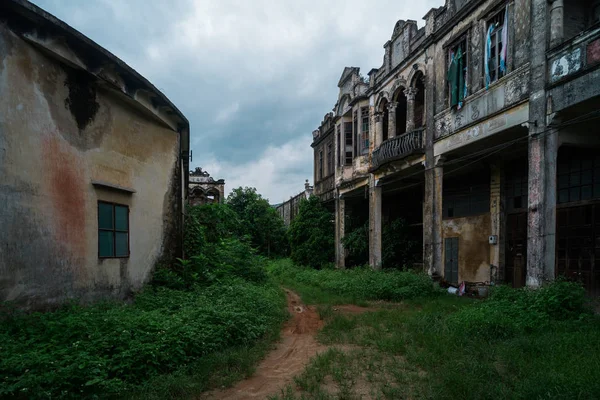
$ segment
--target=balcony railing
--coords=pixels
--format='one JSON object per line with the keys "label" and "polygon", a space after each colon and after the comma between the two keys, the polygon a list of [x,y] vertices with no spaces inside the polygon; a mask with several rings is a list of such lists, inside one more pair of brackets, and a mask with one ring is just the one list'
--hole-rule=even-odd
{"label": "balcony railing", "polygon": [[419,128],[387,140],[382,143],[373,153],[372,158],[372,165],[371,170],[375,170],[385,164],[393,161],[402,159],[412,154],[423,154],[425,149],[424,140],[424,134],[425,128]]}

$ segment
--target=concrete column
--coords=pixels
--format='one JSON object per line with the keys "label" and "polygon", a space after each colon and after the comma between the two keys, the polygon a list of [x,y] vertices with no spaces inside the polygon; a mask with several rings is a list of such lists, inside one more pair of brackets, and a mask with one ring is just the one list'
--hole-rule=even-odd
{"label": "concrete column", "polygon": [[381,269],[382,263],[382,188],[376,186],[377,181],[372,173],[369,180],[369,264],[373,269],[377,270]]}
{"label": "concrete column", "polygon": [[387,104],[388,110],[388,138],[392,138],[396,136],[396,110],[398,106],[398,102],[391,102]]}
{"label": "concrete column", "polygon": [[375,139],[373,144],[373,148],[375,149],[379,146],[380,146],[383,140],[383,113],[379,112],[375,112]]}
{"label": "concrete column", "polygon": [[406,128],[406,132],[410,132],[414,130],[415,126],[414,115],[415,117],[415,99],[418,89],[410,87],[403,91],[407,99],[407,115]]}
{"label": "concrete column", "polygon": [[423,207],[423,241],[424,267],[430,276],[441,275],[443,269],[442,254],[442,235],[443,237],[442,212],[443,169],[441,160],[436,160],[435,164],[425,171],[425,189]]}
{"label": "concrete column", "polygon": [[530,132],[539,130],[534,127],[530,129],[529,150],[529,189],[528,212],[527,273],[526,284],[531,287],[540,287],[544,281],[553,280],[555,275],[556,205],[556,163],[558,147],[558,132],[555,128],[545,132]]}
{"label": "concrete column", "polygon": [[550,46],[552,47],[559,44],[563,42],[564,38],[564,5],[563,0],[550,0]]}
{"label": "concrete column", "polygon": [[336,226],[335,244],[336,252],[336,267],[340,269],[345,269],[345,251],[344,247],[342,243],[342,239],[345,234],[345,200],[340,198],[339,199],[339,194],[336,200],[336,216],[335,220]]}
{"label": "concrete column", "polygon": [[[555,271],[556,179],[557,131],[549,128],[548,124],[546,90],[546,66],[547,34],[552,17],[548,18],[548,5],[547,0],[531,0],[530,34],[532,46],[530,52],[531,67],[530,72],[529,125],[529,146],[528,150],[529,170],[528,181],[529,185],[528,208],[527,274],[526,283],[528,287],[538,287],[542,285],[544,280],[553,280]],[[555,0],[550,7],[560,6],[562,11],[562,3]],[[561,36],[555,33],[555,37]]]}
{"label": "concrete column", "polygon": [[497,165],[491,165],[490,192],[490,206],[491,230],[489,234],[497,238],[497,243],[490,246],[491,281],[497,282],[501,278],[499,275],[500,267],[504,265],[501,255],[502,255],[505,241],[503,225],[504,213],[502,201],[503,172],[501,166]]}

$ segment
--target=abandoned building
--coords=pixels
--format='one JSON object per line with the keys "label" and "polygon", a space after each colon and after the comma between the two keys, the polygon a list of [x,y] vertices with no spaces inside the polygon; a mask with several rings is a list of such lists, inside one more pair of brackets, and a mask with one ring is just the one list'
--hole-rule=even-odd
{"label": "abandoned building", "polygon": [[398,21],[384,47],[383,64],[363,77],[357,67],[345,68],[338,83],[339,95],[332,113],[327,113],[318,129],[313,132],[315,194],[336,211],[336,265],[344,267],[347,259],[341,238],[362,224],[368,224],[370,266],[382,267],[382,232],[391,221],[402,218],[419,249],[416,259],[428,273],[451,282],[504,282],[514,285],[535,287],[560,275],[582,281],[590,294],[600,295],[600,143],[597,132],[600,102],[600,0],[446,0],[444,5],[428,12],[420,29],[415,21]]}
{"label": "abandoned building", "polygon": [[304,185],[305,189],[301,192],[295,196],[291,197],[286,202],[279,204],[273,206],[279,214],[283,220],[286,226],[289,227],[294,218],[298,215],[300,203],[302,199],[308,199],[313,193],[313,186],[310,185],[308,180],[306,180]]}
{"label": "abandoned building", "polygon": [[22,307],[41,307],[71,298],[90,300],[109,297],[121,299],[144,284],[160,257],[181,254],[183,208],[188,184],[189,123],[183,114],[151,83],[111,53],[63,22],[26,0],[5,0],[0,3],[0,207],[0,301],[12,301]]}
{"label": "abandoned building", "polygon": [[188,203],[193,206],[199,205],[224,203],[225,198],[225,183],[224,179],[214,180],[208,172],[204,171],[198,166],[194,171],[190,171],[189,176]]}

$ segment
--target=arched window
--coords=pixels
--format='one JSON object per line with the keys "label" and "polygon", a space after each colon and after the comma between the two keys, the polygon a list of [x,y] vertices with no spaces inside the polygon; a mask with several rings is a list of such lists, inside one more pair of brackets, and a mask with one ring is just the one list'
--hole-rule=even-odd
{"label": "arched window", "polygon": [[413,82],[413,86],[416,90],[416,93],[414,101],[414,114],[413,118],[415,130],[424,126],[425,99],[425,92],[424,77],[422,73],[418,72],[415,76]]}
{"label": "arched window", "polygon": [[396,91],[394,96],[393,101],[397,102],[396,113],[396,128],[395,137],[400,135],[406,133],[407,121],[407,99],[404,93],[405,88],[401,87]]}

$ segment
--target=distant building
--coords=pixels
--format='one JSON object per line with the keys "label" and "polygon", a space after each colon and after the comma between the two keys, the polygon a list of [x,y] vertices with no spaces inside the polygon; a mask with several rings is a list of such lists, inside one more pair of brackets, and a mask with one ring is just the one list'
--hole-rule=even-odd
{"label": "distant building", "polygon": [[215,180],[211,177],[209,173],[198,167],[194,171],[190,171],[189,186],[189,195],[188,200],[189,204],[193,206],[216,203],[223,203],[225,198],[225,182],[223,179]]}
{"label": "distant building", "polygon": [[181,255],[183,206],[188,185],[189,122],[170,100],[146,79],[114,55],[60,20],[26,0],[2,0],[0,7],[0,301],[12,301],[23,307],[38,307],[74,298],[89,300],[108,297],[122,298],[145,284],[159,258]]}
{"label": "distant building", "polygon": [[422,250],[417,255],[425,270],[452,283],[493,281],[534,288],[560,275],[583,282],[589,292],[600,295],[600,140],[597,133],[600,103],[600,0],[446,0],[442,7],[431,9],[425,16],[425,26],[418,28],[416,21],[399,20],[384,47],[383,63],[363,77],[357,67],[345,67],[337,84],[339,91],[333,111],[327,114],[313,136],[316,194],[327,204],[335,204],[337,265],[344,268],[347,256],[341,240],[350,231],[368,223],[370,263],[373,268],[381,268],[383,225],[399,218],[404,219]]}
{"label": "distant building", "polygon": [[275,205],[276,211],[277,210],[284,222],[286,226],[289,226],[291,222],[299,212],[299,206],[302,199],[308,199],[313,193],[313,187],[310,185],[308,179],[305,182],[305,190],[297,195],[291,198],[287,201],[281,204]]}

